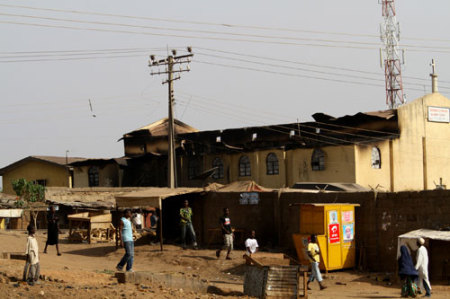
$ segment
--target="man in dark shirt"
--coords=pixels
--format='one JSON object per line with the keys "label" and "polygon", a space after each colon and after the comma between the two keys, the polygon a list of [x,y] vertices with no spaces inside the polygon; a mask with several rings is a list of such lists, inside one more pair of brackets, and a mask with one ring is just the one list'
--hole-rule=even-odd
{"label": "man in dark shirt", "polygon": [[224,246],[220,249],[217,250],[216,253],[217,258],[219,258],[222,249],[227,251],[226,259],[231,261],[230,253],[233,248],[233,242],[234,236],[233,231],[231,225],[231,221],[229,215],[229,210],[228,208],[224,208],[224,214],[220,219],[221,229],[224,242]]}

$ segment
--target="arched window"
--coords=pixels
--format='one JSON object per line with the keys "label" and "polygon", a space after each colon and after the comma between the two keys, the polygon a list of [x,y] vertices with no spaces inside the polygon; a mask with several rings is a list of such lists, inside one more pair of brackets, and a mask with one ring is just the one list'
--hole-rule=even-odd
{"label": "arched window", "polygon": [[193,179],[201,173],[201,161],[200,159],[196,157],[192,157],[188,162],[188,179]]}
{"label": "arched window", "polygon": [[224,178],[224,167],[222,159],[217,157],[217,158],[214,159],[212,165],[213,168],[217,168],[214,172],[212,176],[215,179],[220,179]]}
{"label": "arched window", "polygon": [[374,147],[372,148],[371,159],[371,167],[375,169],[380,169],[381,167],[381,155],[380,151],[378,147]]}
{"label": "arched window", "polygon": [[242,156],[239,161],[239,176],[243,177],[244,176],[251,176],[251,167],[250,160],[248,156]]}
{"label": "arched window", "polygon": [[99,186],[99,169],[97,166],[93,166],[89,168],[88,173],[89,183],[89,187],[94,187]]}
{"label": "arched window", "polygon": [[312,170],[318,171],[319,170],[325,170],[325,155],[323,151],[319,149],[315,149],[312,154],[311,160],[311,164]]}
{"label": "arched window", "polygon": [[266,161],[267,175],[278,175],[279,173],[279,164],[278,159],[275,153],[269,153],[266,158]]}

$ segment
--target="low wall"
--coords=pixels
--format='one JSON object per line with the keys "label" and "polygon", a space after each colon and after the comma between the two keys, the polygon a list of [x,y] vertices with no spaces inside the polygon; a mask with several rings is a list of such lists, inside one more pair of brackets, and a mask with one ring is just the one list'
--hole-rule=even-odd
{"label": "low wall", "polygon": [[[362,257],[361,264],[365,269],[373,271],[395,271],[396,266],[397,242],[398,236],[409,231],[421,228],[432,229],[439,229],[450,226],[450,190],[433,190],[431,191],[387,193],[369,192],[307,193],[291,191],[285,192],[270,192],[260,193],[260,201],[258,205],[241,205],[239,201],[239,192],[222,193],[216,192],[210,192],[202,200],[202,222],[201,227],[195,227],[203,231],[202,235],[206,237],[205,232],[210,228],[219,226],[218,220],[224,207],[229,207],[233,227],[244,229],[248,231],[255,229],[257,233],[257,238],[262,246],[279,246],[285,250],[293,252],[294,247],[291,235],[299,231],[299,206],[295,204],[306,203],[355,203],[360,205],[356,210],[356,226],[355,230],[357,251],[357,258]],[[436,254],[441,255],[438,250],[434,250]],[[429,248],[431,257],[433,248]],[[207,241],[204,237],[203,244]]]}

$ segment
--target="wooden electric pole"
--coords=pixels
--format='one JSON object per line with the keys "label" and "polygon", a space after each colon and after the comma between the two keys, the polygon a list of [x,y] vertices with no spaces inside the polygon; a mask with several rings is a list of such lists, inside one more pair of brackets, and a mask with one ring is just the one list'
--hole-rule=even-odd
{"label": "wooden electric pole", "polygon": [[[186,48],[190,54],[184,55],[176,56],[176,50],[172,50],[172,55],[168,55],[166,59],[156,60],[154,55],[150,55],[149,67],[160,66],[168,66],[164,71],[151,72],[152,75],[168,74],[168,79],[162,83],[164,84],[168,83],[168,188],[174,188],[177,186],[176,179],[176,166],[175,143],[174,121],[173,112],[174,95],[173,86],[173,81],[180,79],[179,75],[175,77],[172,74],[190,71],[189,67],[190,59],[193,56],[191,47]],[[174,70],[174,65],[178,63],[180,67],[178,70]],[[187,64],[186,68],[182,68],[183,64]]]}

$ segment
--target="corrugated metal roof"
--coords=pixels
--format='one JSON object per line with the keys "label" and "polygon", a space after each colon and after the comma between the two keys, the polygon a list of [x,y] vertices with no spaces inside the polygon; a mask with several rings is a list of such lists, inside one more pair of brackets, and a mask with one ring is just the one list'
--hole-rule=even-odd
{"label": "corrugated metal roof", "polygon": [[411,231],[407,233],[401,235],[397,238],[412,239],[417,239],[421,237],[425,239],[426,238],[436,240],[450,241],[450,231],[442,231],[426,229],[419,229],[417,230]]}

